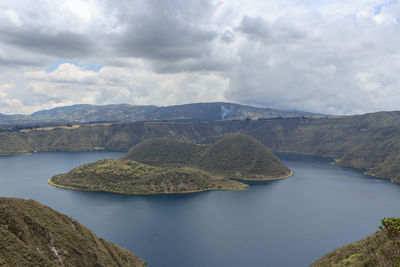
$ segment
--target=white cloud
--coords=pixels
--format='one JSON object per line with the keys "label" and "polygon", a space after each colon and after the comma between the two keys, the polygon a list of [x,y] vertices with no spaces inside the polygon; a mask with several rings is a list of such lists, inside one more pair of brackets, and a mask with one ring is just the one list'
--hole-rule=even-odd
{"label": "white cloud", "polygon": [[[40,1],[0,1],[0,85],[13,84],[12,88],[0,87],[1,113],[32,112],[36,109],[80,103],[102,104],[119,103],[168,105],[205,101],[228,101],[287,109],[300,109],[325,113],[343,114],[396,109],[400,96],[398,74],[400,70],[400,23],[400,3],[396,1],[362,0],[348,1],[343,0],[303,1],[287,0],[257,1],[168,0],[160,2],[153,0],[116,1],[98,0],[79,1],[73,0]],[[64,63],[52,72],[44,71],[57,60],[104,66],[99,72],[90,71],[71,63]]]}

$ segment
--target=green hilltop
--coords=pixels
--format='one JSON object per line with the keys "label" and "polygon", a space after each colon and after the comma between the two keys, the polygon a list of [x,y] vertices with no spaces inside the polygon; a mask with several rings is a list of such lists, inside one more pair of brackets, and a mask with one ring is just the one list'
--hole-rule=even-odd
{"label": "green hilltop", "polygon": [[0,198],[0,266],[11,267],[50,266],[146,266],[145,262],[130,252],[96,236],[89,230],[70,217],[57,212],[32,200],[28,200],[8,198]]}
{"label": "green hilltop", "polygon": [[105,191],[126,194],[153,194],[186,193],[214,190],[242,190],[248,187],[245,183],[230,179],[235,178],[245,180],[269,180],[287,178],[293,173],[285,166],[268,149],[251,137],[243,134],[237,134],[224,138],[212,145],[199,145],[187,142],[164,139],[147,140],[133,147],[120,159],[113,160],[109,159],[83,165],[73,169],[67,173],[54,176],[49,180],[49,184],[63,188],[87,191]]}
{"label": "green hilltop", "polygon": [[122,158],[133,160],[143,163],[158,166],[178,166],[182,165],[196,167],[214,174],[233,178],[248,179],[256,180],[265,178],[286,176],[290,174],[290,170],[270,151],[262,144],[253,138],[247,135],[238,133],[226,136],[213,144],[207,145],[200,145],[187,142],[166,139],[166,138],[146,140],[130,149]]}

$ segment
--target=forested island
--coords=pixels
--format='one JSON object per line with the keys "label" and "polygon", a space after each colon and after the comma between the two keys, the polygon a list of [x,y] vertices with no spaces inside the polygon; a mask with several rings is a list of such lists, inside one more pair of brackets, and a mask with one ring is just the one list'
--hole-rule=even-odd
{"label": "forested island", "polygon": [[63,188],[87,191],[103,191],[127,194],[155,194],[188,193],[212,190],[243,190],[249,186],[239,180],[265,181],[285,178],[292,175],[292,171],[285,166],[278,158],[263,145],[251,137],[243,134],[235,134],[226,137],[211,145],[200,145],[188,142],[165,139],[152,139],[144,141],[130,149],[121,159],[107,159],[77,167],[65,174],[56,175],[49,180],[49,184]]}

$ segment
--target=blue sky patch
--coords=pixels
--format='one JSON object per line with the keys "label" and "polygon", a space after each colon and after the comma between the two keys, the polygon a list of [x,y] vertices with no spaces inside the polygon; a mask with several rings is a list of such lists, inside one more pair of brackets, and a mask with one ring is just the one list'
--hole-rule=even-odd
{"label": "blue sky patch", "polygon": [[382,4],[375,6],[374,7],[374,13],[375,15],[381,13],[383,7],[386,6],[394,4],[398,1],[396,0],[389,0],[387,1]]}
{"label": "blue sky patch", "polygon": [[95,72],[99,72],[103,66],[104,65],[98,65],[81,63],[77,61],[69,60],[63,60],[59,59],[61,60],[57,60],[46,69],[46,72],[50,73],[51,72],[55,71],[58,67],[60,65],[66,63],[72,64],[82,69],[87,70],[93,71]]}

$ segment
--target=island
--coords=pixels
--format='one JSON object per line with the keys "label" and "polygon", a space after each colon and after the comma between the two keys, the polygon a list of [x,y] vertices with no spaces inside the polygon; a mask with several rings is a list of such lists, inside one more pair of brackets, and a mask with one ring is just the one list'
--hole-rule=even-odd
{"label": "island", "polygon": [[53,176],[48,182],[53,186],[69,189],[85,191],[101,191],[125,194],[136,194],[140,195],[155,194],[189,193],[213,190],[244,190],[249,186],[243,181],[266,181],[286,178],[294,174],[277,157],[262,144],[250,136],[243,134],[233,134],[225,137],[213,144],[204,145],[164,138],[148,139],[134,146],[120,159],[107,159],[83,165],[73,169],[67,173]]}
{"label": "island", "polygon": [[75,220],[67,216],[57,212],[33,200],[27,200],[12,198],[2,198],[0,200],[0,266],[18,267],[41,266],[45,267],[58,266],[146,266],[145,262],[127,250],[103,239],[97,237],[95,234]]}

